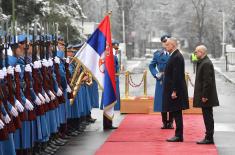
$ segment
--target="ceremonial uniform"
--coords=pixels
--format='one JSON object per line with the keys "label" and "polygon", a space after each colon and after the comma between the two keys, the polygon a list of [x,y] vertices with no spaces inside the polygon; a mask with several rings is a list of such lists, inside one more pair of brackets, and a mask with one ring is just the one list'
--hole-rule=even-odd
{"label": "ceremonial uniform", "polygon": [[[154,111],[157,112],[161,112],[162,117],[162,121],[163,125],[161,128],[162,129],[172,129],[173,127],[173,117],[171,112],[168,113],[163,110],[163,100],[162,102],[163,94],[163,85],[165,74],[165,68],[167,64],[169,57],[169,55],[167,51],[163,48],[158,50],[153,54],[153,58],[149,65],[149,69],[151,73],[156,80],[155,92],[154,101]],[[167,39],[171,37],[168,35],[163,35],[160,39],[163,46]],[[167,116],[169,113],[169,117]]]}
{"label": "ceremonial uniform", "polygon": [[118,56],[116,55],[114,55],[115,69],[115,73],[116,73],[115,77],[116,87],[116,99],[117,99],[116,103],[114,107],[114,110],[120,110],[120,95],[119,80],[119,75],[116,74],[119,74],[120,70],[120,67],[118,61],[119,63],[118,58]]}

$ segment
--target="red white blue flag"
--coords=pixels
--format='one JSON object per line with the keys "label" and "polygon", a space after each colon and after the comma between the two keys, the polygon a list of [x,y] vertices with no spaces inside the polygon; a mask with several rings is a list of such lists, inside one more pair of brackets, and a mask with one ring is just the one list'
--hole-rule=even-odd
{"label": "red white blue flag", "polygon": [[113,107],[116,102],[116,93],[115,72],[115,68],[113,52],[111,37],[110,17],[107,15],[102,21],[94,32],[80,50],[75,56],[85,67],[86,69],[90,71],[90,72],[97,81],[102,89],[103,89],[103,100],[102,98],[104,109],[104,113],[108,118],[112,119],[113,115]]}

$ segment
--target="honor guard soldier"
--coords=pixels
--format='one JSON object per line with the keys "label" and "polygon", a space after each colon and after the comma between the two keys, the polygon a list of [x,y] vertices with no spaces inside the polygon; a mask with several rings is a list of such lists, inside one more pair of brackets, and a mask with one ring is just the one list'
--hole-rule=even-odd
{"label": "honor guard soldier", "polygon": [[[154,101],[154,112],[161,112],[163,127],[162,125],[161,129],[173,129],[173,120],[172,116],[170,112],[167,114],[167,112],[163,112],[162,105],[163,107],[162,99],[163,93],[163,89],[164,71],[169,58],[169,54],[168,53],[164,48],[164,44],[169,37],[170,39],[170,36],[168,35],[164,35],[160,38],[163,48],[158,50],[153,54],[153,58],[150,64],[149,65],[149,69],[151,73],[156,80],[155,94]],[[169,116],[166,115],[168,115],[169,113]]]}
{"label": "honor guard soldier", "polygon": [[118,58],[119,52],[119,43],[117,41],[113,41],[112,43],[113,49],[114,58],[115,66],[115,72],[116,76],[115,74],[116,88],[116,93],[117,93],[116,95],[117,101],[114,107],[114,110],[120,110],[120,96],[119,81],[119,75],[118,75],[120,71],[120,67]]}

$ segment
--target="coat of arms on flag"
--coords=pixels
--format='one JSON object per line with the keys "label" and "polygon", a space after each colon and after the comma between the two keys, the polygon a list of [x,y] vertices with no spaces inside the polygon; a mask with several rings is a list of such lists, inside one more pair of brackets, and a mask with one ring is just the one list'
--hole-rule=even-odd
{"label": "coat of arms on flag", "polygon": [[107,118],[112,119],[113,117],[113,107],[116,102],[116,93],[115,72],[115,68],[111,37],[110,18],[108,14],[101,22],[97,28],[87,41],[74,57],[90,72],[99,84],[100,86],[103,90],[103,96],[102,100],[104,108],[104,114]]}

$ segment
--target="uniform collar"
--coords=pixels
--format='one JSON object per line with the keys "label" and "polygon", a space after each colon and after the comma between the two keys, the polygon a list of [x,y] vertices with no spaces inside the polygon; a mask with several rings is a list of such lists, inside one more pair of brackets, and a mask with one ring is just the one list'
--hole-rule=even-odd
{"label": "uniform collar", "polygon": [[168,53],[170,52],[166,51],[166,49],[162,48],[161,53],[161,54],[168,55],[170,54]]}

